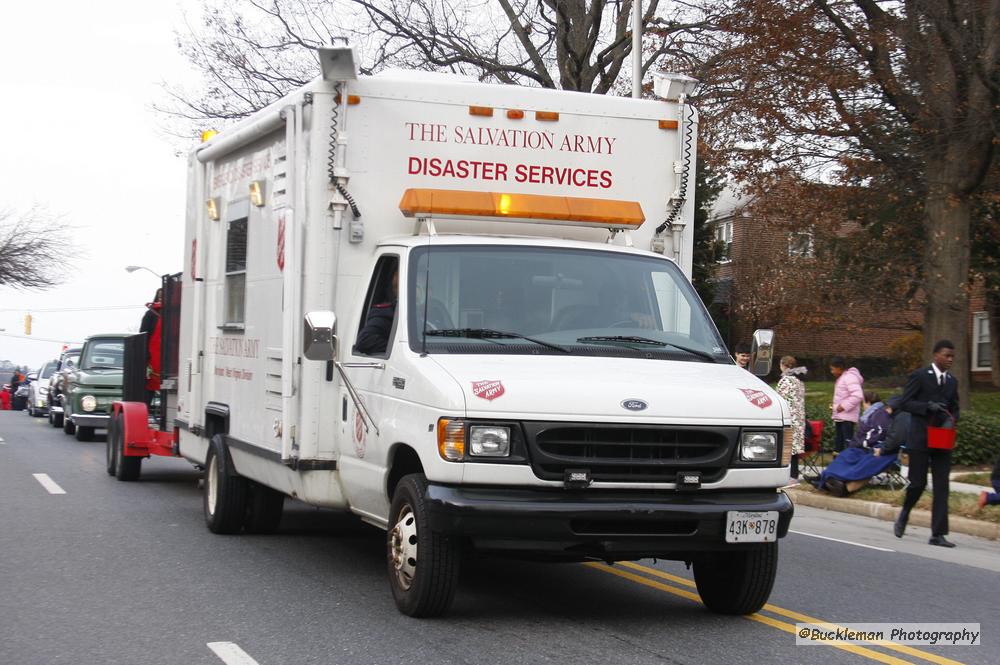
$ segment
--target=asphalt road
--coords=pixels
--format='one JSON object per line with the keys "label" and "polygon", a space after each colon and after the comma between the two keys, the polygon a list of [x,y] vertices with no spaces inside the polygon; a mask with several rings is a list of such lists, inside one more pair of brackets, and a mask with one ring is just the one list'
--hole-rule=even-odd
{"label": "asphalt road", "polygon": [[[383,533],[351,517],[288,502],[280,533],[267,536],[216,536],[204,527],[198,472],[181,460],[155,458],[144,463],[141,482],[121,483],[105,474],[103,437],[85,444],[24,413],[0,413],[0,665],[117,664],[296,665],[310,663],[927,663],[1000,663],[1000,544],[957,534],[955,551],[929,547],[926,529],[912,528],[902,542],[891,536],[889,523],[799,507],[790,536],[781,542],[779,579],[768,607],[753,617],[721,617],[705,611],[682,563],[645,561],[634,564],[540,564],[483,558],[465,569],[452,613],[443,619],[413,620],[397,613],[385,577]],[[817,620],[841,623],[892,622],[981,623],[981,646],[795,646],[795,622]]]}

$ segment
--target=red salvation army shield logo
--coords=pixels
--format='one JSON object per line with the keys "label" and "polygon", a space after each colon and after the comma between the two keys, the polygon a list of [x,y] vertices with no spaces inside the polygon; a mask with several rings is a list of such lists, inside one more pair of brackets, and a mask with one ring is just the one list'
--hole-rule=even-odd
{"label": "red salvation army shield logo", "polygon": [[748,401],[752,404],[762,409],[765,409],[771,405],[772,401],[769,396],[760,390],[752,389],[740,389]]}
{"label": "red salvation army shield logo", "polygon": [[505,389],[500,380],[485,380],[481,381],[472,382],[472,391],[475,396],[490,401],[500,397],[505,394]]}

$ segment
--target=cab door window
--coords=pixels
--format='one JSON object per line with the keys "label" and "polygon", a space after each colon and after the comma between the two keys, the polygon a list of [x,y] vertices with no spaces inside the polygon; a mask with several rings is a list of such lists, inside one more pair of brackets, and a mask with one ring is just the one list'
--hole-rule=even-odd
{"label": "cab door window", "polygon": [[356,354],[387,357],[396,326],[399,276],[399,257],[394,255],[387,255],[380,258],[373,273],[372,281],[369,285],[354,347]]}

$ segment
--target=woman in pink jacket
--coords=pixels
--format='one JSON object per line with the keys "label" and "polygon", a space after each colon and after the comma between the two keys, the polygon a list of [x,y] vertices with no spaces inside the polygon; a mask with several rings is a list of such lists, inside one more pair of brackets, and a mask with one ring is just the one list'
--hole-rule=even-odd
{"label": "woman in pink jacket", "polygon": [[836,380],[832,406],[832,418],[835,428],[835,437],[834,444],[836,452],[842,451],[849,440],[853,438],[855,427],[859,419],[859,408],[863,400],[864,395],[862,386],[864,380],[860,372],[854,367],[847,369],[845,360],[840,356],[830,359],[830,372]]}

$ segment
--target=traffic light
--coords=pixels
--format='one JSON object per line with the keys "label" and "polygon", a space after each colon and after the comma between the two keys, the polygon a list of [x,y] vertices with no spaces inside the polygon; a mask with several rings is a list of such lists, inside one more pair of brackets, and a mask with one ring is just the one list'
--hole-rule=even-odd
{"label": "traffic light", "polygon": [[24,319],[24,329],[25,335],[31,335],[32,318],[32,314],[25,314]]}

